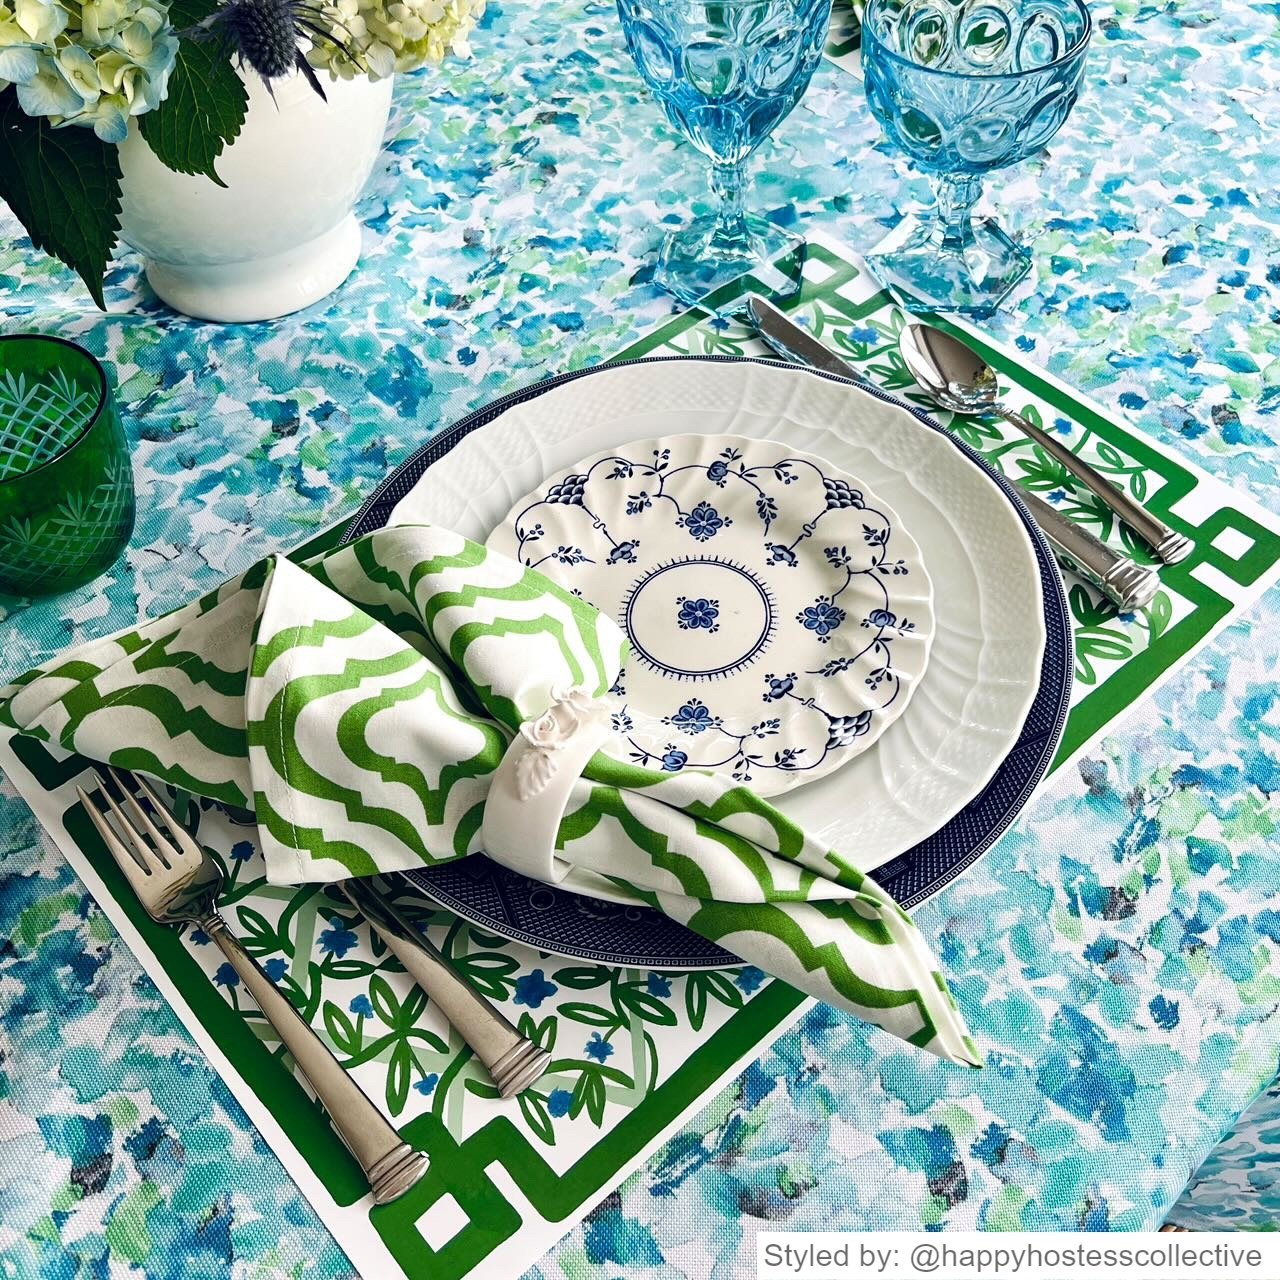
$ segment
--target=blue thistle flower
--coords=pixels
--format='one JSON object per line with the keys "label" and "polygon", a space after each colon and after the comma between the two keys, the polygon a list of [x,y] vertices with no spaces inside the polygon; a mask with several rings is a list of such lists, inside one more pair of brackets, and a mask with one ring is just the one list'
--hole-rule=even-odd
{"label": "blue thistle flower", "polygon": [[216,11],[191,31],[180,34],[197,37],[210,34],[218,37],[236,53],[240,67],[247,65],[256,71],[270,92],[273,82],[297,69],[321,98],[327,100],[323,87],[299,46],[303,40],[329,47],[356,62],[359,58],[343,41],[341,30],[335,33],[333,20],[325,17],[316,5],[305,0],[223,0]]}

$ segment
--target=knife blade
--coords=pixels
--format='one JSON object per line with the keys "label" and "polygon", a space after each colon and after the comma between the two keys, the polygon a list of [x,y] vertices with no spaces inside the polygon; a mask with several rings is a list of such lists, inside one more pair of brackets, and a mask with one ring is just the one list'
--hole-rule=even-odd
{"label": "knife blade", "polygon": [[870,385],[868,379],[771,304],[756,294],[748,299],[747,308],[755,326],[768,345],[785,359],[835,375],[849,378],[863,385]]}
{"label": "knife blade", "polygon": [[338,889],[363,916],[408,973],[481,1060],[487,1068],[502,1097],[509,1097],[530,1086],[542,1075],[551,1061],[549,1053],[521,1034],[494,1005],[466,982],[440,951],[389,902],[379,896],[365,880],[349,879],[338,882]]}
{"label": "knife blade", "polygon": [[[1157,571],[1113,550],[1082,526],[1071,521],[1034,494],[1018,488],[1018,495],[1050,544],[1060,564],[1091,581],[1122,610],[1131,610],[1149,604],[1158,590],[1160,581]],[[764,342],[785,360],[845,378],[884,394],[866,377],[759,295],[750,295],[745,309]]]}

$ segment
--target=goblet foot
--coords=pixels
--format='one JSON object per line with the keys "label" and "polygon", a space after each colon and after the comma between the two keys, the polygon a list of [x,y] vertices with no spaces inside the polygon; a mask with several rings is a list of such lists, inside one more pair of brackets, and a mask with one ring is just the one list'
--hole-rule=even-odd
{"label": "goblet foot", "polygon": [[1016,242],[991,219],[972,219],[961,241],[951,234],[945,236],[941,224],[934,220],[909,218],[867,256],[869,264],[881,280],[899,294],[903,307],[912,312],[961,312],[979,318],[990,316],[1029,271],[1032,259],[1029,250]]}
{"label": "goblet foot", "polygon": [[755,214],[743,214],[727,225],[717,213],[697,218],[687,226],[666,236],[660,252],[654,278],[656,284],[685,304],[692,305],[720,287],[751,273],[770,294],[785,298],[799,287],[798,273],[785,272],[777,262],[804,245],[802,239]]}

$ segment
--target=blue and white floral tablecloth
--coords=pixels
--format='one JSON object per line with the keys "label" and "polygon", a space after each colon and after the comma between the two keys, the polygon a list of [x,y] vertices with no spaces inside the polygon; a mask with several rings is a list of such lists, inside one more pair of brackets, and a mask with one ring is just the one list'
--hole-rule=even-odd
{"label": "blue and white floral tablecloth", "polygon": [[[1260,909],[1259,877],[1273,876],[1280,809],[1280,591],[1273,590],[1074,768],[1060,773],[980,867],[917,912],[965,999],[982,1002],[992,1035],[1020,1048],[964,1081],[819,1007],[657,1153],[529,1273],[536,1278],[742,1276],[754,1227],[1151,1227],[1168,1217],[1194,1227],[1279,1224],[1280,1097],[1257,1098],[1280,1068],[1280,901]],[[8,221],[0,254],[2,325],[72,335],[114,364],[134,441],[141,516],[127,559],[95,586],[39,606],[0,601],[0,672],[8,675],[70,644],[178,604],[263,555],[332,524],[432,430],[515,385],[610,356],[669,314],[647,277],[657,231],[704,203],[700,163],[645,98],[621,48],[611,3],[491,4],[472,65],[401,80],[388,155],[362,206],[367,246],[359,273],[327,303],[271,326],[217,328],[179,318],[158,305],[127,256],[108,281],[109,316],[93,313],[73,277],[38,258]],[[1087,93],[1050,152],[996,186],[1009,222],[1037,238],[1037,279],[991,328],[1022,353],[1277,512],[1280,504],[1280,11],[1274,3],[1136,3],[1099,4]],[[22,803],[0,794],[0,1267],[17,1276],[345,1277],[350,1265]],[[825,65],[804,102],[760,154],[754,200],[781,222],[824,228],[848,244],[869,247],[924,186],[881,142],[854,77]],[[1119,894],[1119,871],[1138,854],[1147,874]],[[1168,900],[1159,925],[1136,932],[1126,921],[1151,919],[1154,894]]]}

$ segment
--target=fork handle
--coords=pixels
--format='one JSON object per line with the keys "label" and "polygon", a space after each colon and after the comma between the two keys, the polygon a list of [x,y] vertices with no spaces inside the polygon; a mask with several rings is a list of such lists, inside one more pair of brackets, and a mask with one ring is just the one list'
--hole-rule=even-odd
{"label": "fork handle", "polygon": [[1183,559],[1192,551],[1194,543],[1149,512],[1126,492],[1101,475],[1096,469],[1024,416],[1002,405],[995,405],[994,412],[1023,433],[1079,480],[1115,514],[1139,534],[1165,563],[1174,563]]}
{"label": "fork handle", "polygon": [[401,1196],[425,1174],[429,1166],[428,1158],[408,1145],[345,1070],[294,1007],[229,930],[221,915],[212,913],[197,923],[217,945],[231,964],[326,1109],[338,1132],[363,1168],[376,1204],[386,1203]]}

